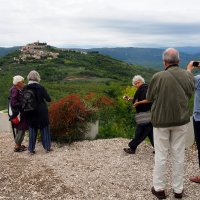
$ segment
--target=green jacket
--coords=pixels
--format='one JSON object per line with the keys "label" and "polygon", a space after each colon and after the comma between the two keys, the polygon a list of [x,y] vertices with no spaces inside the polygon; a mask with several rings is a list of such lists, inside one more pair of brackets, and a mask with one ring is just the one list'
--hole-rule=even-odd
{"label": "green jacket", "polygon": [[154,127],[161,128],[167,127],[184,125],[190,121],[189,100],[193,94],[194,88],[194,79],[193,74],[177,66],[170,66],[166,71],[158,72],[153,76],[148,89],[147,94],[147,99],[153,103],[151,109],[151,121]]}

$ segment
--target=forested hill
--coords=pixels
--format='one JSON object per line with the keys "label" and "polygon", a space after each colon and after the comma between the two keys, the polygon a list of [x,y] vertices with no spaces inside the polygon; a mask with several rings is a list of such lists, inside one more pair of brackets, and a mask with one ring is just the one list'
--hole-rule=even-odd
{"label": "forested hill", "polygon": [[0,100],[0,105],[1,109],[6,107],[9,87],[12,85],[12,76],[19,74],[26,77],[30,70],[36,70],[41,74],[42,82],[48,89],[53,99],[57,99],[69,93],[84,93],[90,91],[109,94],[113,96],[116,91],[109,92],[111,85],[116,84],[116,90],[119,90],[120,86],[123,85],[131,84],[131,80],[134,75],[139,74],[143,76],[146,80],[148,82],[156,71],[152,69],[126,63],[98,53],[93,51],[92,52],[88,52],[80,50],[79,51],[62,49],[55,48],[44,43],[34,43],[25,46],[5,56],[0,58],[0,73],[1,77],[0,84],[1,91]]}
{"label": "forested hill", "polygon": [[[128,63],[147,67],[158,68],[162,68],[162,54],[164,47],[158,48],[149,48],[129,47],[118,47],[114,48],[96,48],[84,50],[79,50],[82,51],[96,51],[104,55],[111,56],[111,57]],[[177,48],[180,52],[181,62],[181,66],[184,67],[187,65],[190,60],[200,60],[200,47],[174,47]],[[4,48],[0,47],[0,57],[12,52],[19,48],[20,47]]]}
{"label": "forested hill", "polygon": [[21,47],[12,47],[8,48],[0,47],[0,57],[4,56],[15,51],[16,50],[20,48]]}
{"label": "forested hill", "polygon": [[[90,50],[93,51],[97,51],[102,54],[111,56],[111,57],[124,61],[128,63],[132,63],[143,66],[157,68],[162,68],[162,58],[163,48],[138,48],[130,47],[128,48],[95,48]],[[200,53],[196,52],[200,52],[199,48],[189,47],[187,48],[185,47],[176,49],[180,50],[181,66],[184,67],[188,64],[189,61],[194,60],[200,60]]]}

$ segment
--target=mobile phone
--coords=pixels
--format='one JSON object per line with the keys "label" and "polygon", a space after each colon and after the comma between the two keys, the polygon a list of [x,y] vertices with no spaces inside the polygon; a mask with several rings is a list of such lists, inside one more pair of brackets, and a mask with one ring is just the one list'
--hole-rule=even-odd
{"label": "mobile phone", "polygon": [[122,98],[127,100],[129,97],[127,96],[122,96],[124,97]]}
{"label": "mobile phone", "polygon": [[200,62],[196,61],[194,61],[193,64],[194,67],[198,67],[200,63]]}

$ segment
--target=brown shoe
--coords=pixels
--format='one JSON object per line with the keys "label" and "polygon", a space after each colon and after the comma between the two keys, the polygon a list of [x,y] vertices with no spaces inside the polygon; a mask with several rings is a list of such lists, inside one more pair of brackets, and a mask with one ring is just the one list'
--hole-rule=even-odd
{"label": "brown shoe", "polygon": [[129,154],[135,154],[135,151],[130,148],[124,148],[124,151]]}
{"label": "brown shoe", "polygon": [[178,199],[182,199],[183,195],[183,191],[180,193],[175,193],[174,191],[174,197]]}
{"label": "brown shoe", "polygon": [[152,194],[154,195],[159,199],[166,199],[165,191],[164,190],[158,191],[155,190],[153,186],[151,189]]}
{"label": "brown shoe", "polygon": [[14,148],[14,152],[22,152],[23,151],[20,147],[18,148]]}
{"label": "brown shoe", "polygon": [[190,177],[189,180],[196,183],[200,183],[200,176],[196,176],[194,177]]}
{"label": "brown shoe", "polygon": [[20,147],[22,151],[26,151],[27,149],[27,147],[23,145],[20,146]]}

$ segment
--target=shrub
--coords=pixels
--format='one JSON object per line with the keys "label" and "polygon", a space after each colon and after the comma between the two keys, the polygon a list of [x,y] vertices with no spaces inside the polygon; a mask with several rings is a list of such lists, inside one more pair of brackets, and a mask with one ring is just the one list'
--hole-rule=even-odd
{"label": "shrub", "polygon": [[52,135],[52,139],[61,142],[66,142],[70,143],[77,140],[81,140],[85,138],[85,134],[88,128],[88,123],[96,121],[99,117],[99,113],[107,106],[112,105],[112,100],[106,97],[99,97],[94,93],[90,93],[82,98],[77,94],[72,94],[63,98],[58,101],[51,104],[49,109],[50,123],[51,131]]}
{"label": "shrub", "polygon": [[134,114],[135,110],[133,107],[132,102],[125,101],[122,97],[125,95],[132,96],[133,96],[136,90],[134,87],[129,86],[127,87],[126,87],[116,99],[115,104],[116,104],[114,108],[112,107],[107,107],[103,114],[100,118],[100,124],[101,124],[99,132],[97,138],[112,138],[119,137],[128,138],[132,138],[135,131],[135,127]]}

